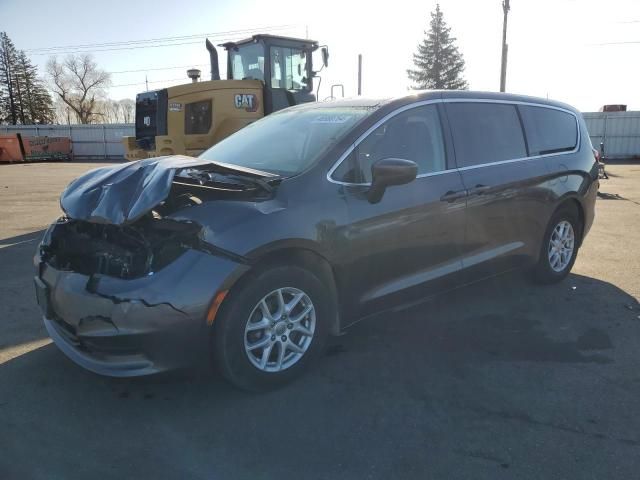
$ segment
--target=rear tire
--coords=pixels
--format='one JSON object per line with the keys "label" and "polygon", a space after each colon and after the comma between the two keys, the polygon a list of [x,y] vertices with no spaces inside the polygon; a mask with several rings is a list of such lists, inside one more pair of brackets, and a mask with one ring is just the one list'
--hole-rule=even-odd
{"label": "rear tire", "polygon": [[251,391],[262,391],[272,389],[291,381],[302,373],[322,352],[328,335],[331,319],[336,316],[336,308],[328,289],[314,273],[300,267],[290,265],[269,267],[247,277],[226,298],[214,322],[213,354],[218,368],[226,379],[239,388]]}
{"label": "rear tire", "polygon": [[533,280],[541,284],[552,284],[562,281],[570,272],[575,262],[579,248],[579,243],[582,232],[582,225],[575,209],[567,206],[560,209],[553,215],[547,227],[542,243],[538,261],[533,271]]}

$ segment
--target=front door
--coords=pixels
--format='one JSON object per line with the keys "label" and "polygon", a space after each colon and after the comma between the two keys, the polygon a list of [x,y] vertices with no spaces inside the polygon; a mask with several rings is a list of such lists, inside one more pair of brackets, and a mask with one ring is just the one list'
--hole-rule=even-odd
{"label": "front door", "polygon": [[[350,222],[346,234],[351,251],[352,261],[348,268],[349,291],[364,313],[385,309],[397,302],[409,302],[444,287],[456,272],[460,270],[460,247],[464,239],[465,203],[464,189],[459,172],[447,160],[447,149],[441,126],[439,107],[433,103],[402,111],[377,127],[357,146],[334,173],[337,180],[346,182],[347,202]],[[389,187],[379,203],[372,204],[366,199],[367,183],[371,182],[371,166],[382,158],[399,158],[411,160],[418,164],[418,178],[406,185]]]}

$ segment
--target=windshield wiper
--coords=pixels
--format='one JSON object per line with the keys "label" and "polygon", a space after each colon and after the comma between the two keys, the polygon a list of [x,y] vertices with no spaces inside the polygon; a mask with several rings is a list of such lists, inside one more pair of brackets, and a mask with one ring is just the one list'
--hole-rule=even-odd
{"label": "windshield wiper", "polygon": [[248,181],[248,182],[258,186],[269,193],[273,193],[273,186],[263,179],[251,176],[241,176],[242,180],[244,181]]}
{"label": "windshield wiper", "polygon": [[221,181],[225,178],[236,181],[230,183],[236,186],[246,186],[250,184],[258,187],[269,193],[273,192],[273,186],[261,178],[248,174],[244,174],[240,171],[228,172],[212,172],[195,170],[188,172],[187,175],[202,184],[207,183],[213,183],[224,184],[227,182]]}

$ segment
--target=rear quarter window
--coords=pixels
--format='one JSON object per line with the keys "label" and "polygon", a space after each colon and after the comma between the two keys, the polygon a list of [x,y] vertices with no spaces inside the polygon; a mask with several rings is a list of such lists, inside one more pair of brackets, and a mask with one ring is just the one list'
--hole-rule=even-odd
{"label": "rear quarter window", "polygon": [[541,155],[573,150],[577,144],[578,134],[576,118],[568,112],[542,107],[520,105],[519,108],[525,129],[527,137],[530,155]]}
{"label": "rear quarter window", "polygon": [[454,142],[455,154],[458,167],[465,167],[501,161],[523,158],[527,156],[523,132],[515,105],[509,104],[475,102],[471,103],[461,102],[453,102],[446,105],[448,116]]}

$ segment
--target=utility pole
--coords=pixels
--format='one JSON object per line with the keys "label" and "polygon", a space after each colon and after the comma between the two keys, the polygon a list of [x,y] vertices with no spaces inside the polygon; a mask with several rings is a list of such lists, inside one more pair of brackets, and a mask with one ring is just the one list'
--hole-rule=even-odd
{"label": "utility pole", "polygon": [[146,74],[145,77],[146,90],[148,93],[148,78]]}
{"label": "utility pole", "polygon": [[502,3],[504,17],[503,18],[503,25],[502,48],[501,66],[500,85],[500,92],[505,92],[507,67],[508,46],[506,41],[507,37],[507,25],[508,15],[510,8],[510,0],[503,0]]}
{"label": "utility pole", "polygon": [[358,96],[360,96],[362,92],[362,54],[358,54],[358,75],[357,92]]}

